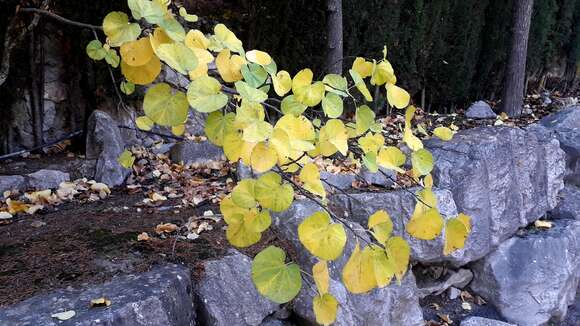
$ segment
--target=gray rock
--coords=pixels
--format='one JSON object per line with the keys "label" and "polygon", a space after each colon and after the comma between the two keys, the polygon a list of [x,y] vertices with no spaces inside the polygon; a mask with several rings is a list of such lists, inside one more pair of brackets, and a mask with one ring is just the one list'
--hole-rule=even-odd
{"label": "gray rock", "polygon": [[470,283],[473,278],[473,274],[470,270],[466,269],[461,269],[456,272],[451,272],[451,275],[443,281],[429,281],[422,284],[418,282],[419,292],[418,290],[418,295],[422,298],[432,294],[438,295],[442,293],[446,290],[452,287],[454,288],[463,289]]}
{"label": "gray rock", "polygon": [[65,182],[70,180],[69,174],[61,171],[53,170],[48,170],[44,169],[33,173],[26,175],[27,188],[38,190],[50,189],[57,188],[61,182]]}
{"label": "gray rock", "polygon": [[201,311],[200,317],[204,325],[219,326],[246,325],[260,325],[266,317],[275,312],[279,306],[260,295],[255,288],[251,279],[251,259],[233,249],[229,255],[218,260],[206,262],[204,266],[204,275],[195,287]]}
{"label": "gray rock", "polygon": [[[382,289],[375,289],[366,294],[356,295],[349,293],[341,282],[341,272],[354,248],[356,241],[353,232],[347,229],[347,244],[341,257],[329,264],[331,281],[329,293],[333,294],[339,303],[336,325],[423,325],[422,313],[418,303],[417,290],[413,274],[409,271],[399,286],[394,282]],[[309,200],[296,200],[287,212],[274,215],[273,228],[285,239],[291,242],[296,249],[297,261],[303,270],[310,271],[317,259],[313,256],[300,244],[297,233],[297,227],[302,221],[313,213],[321,209]],[[294,312],[301,318],[313,324],[316,322],[312,308],[312,295],[317,290],[307,284],[303,284],[303,288],[294,302]],[[362,237],[368,240],[361,226],[352,221],[349,226]]]}
{"label": "gray rock", "polygon": [[350,174],[344,173],[336,174],[325,171],[321,171],[320,174],[321,180],[326,180],[328,184],[323,182],[323,185],[327,191],[329,191],[336,187],[337,188],[342,190],[346,190],[352,188],[352,184],[356,179],[355,174]]}
{"label": "gray rock", "polygon": [[122,167],[117,160],[120,154],[124,151],[125,143],[115,120],[108,114],[96,109],[90,117],[88,123],[88,130],[86,144],[86,155],[87,159],[93,159],[97,160],[94,179],[97,181],[102,182],[112,187],[117,186],[122,184],[130,173],[130,170]]}
{"label": "gray rock", "polygon": [[[190,274],[189,269],[176,265],[167,265],[155,269],[147,273],[118,277],[107,283],[84,289],[69,289],[59,290],[49,294],[34,297],[17,304],[0,309],[0,325],[35,326],[54,326],[58,325],[93,326],[97,325],[110,326],[148,326],[157,325],[180,326],[195,325],[195,311],[192,298]],[[77,313],[73,318],[65,322],[61,322],[51,316],[52,314],[69,310],[73,310]],[[90,300],[105,297],[112,302],[108,308],[90,308]]]}
{"label": "gray rock", "polygon": [[450,300],[454,300],[459,297],[459,296],[461,292],[460,290],[454,287],[452,287],[448,289],[448,296]]}
{"label": "gray rock", "polygon": [[503,322],[501,321],[491,319],[480,317],[468,317],[461,322],[460,326],[516,326],[518,325]]}
{"label": "gray rock", "polygon": [[567,170],[566,177],[566,181],[576,185],[580,187],[580,106],[571,106],[558,112],[543,118],[540,122],[541,126],[551,131],[560,142],[561,147],[566,153],[566,164]]}
{"label": "gray rock", "polygon": [[489,104],[484,101],[475,102],[467,109],[465,114],[467,118],[476,119],[495,119],[497,115],[493,111]]}
{"label": "gray rock", "polygon": [[473,290],[494,305],[506,320],[521,325],[531,326],[538,325],[544,325],[550,322],[558,323],[566,317],[567,308],[574,300],[580,277],[580,221],[558,220],[550,230],[533,230],[521,237],[513,237],[503,243],[492,253],[474,265],[473,270],[475,276],[471,286]]}
{"label": "gray rock", "polygon": [[24,188],[26,183],[25,182],[25,178],[21,176],[17,175],[0,175],[0,197],[5,191],[16,190],[20,190]]}
{"label": "gray rock", "polygon": [[261,174],[254,172],[250,166],[245,165],[241,160],[237,163],[236,174],[239,180],[250,178],[256,178],[260,176]]}
{"label": "gray rock", "polygon": [[395,171],[388,169],[380,168],[380,171],[376,173],[372,173],[363,167],[361,173],[361,174],[364,179],[368,184],[383,187],[390,187],[394,184],[394,180],[396,180],[396,175]]}
{"label": "gray rock", "polygon": [[566,185],[563,190],[559,193],[560,200],[556,208],[549,212],[549,216],[554,219],[571,219],[580,220],[580,188],[572,185]]}
{"label": "gray rock", "polygon": [[170,149],[170,157],[173,162],[179,163],[183,162],[185,164],[204,164],[213,161],[217,161],[225,159],[225,157],[222,149],[214,145],[207,141],[197,142],[186,141],[186,142],[177,143]]}
{"label": "gray rock", "polygon": [[451,141],[428,140],[425,145],[432,153],[436,161],[433,175],[437,187],[450,190],[458,210],[471,216],[473,231],[467,241],[466,250],[470,261],[483,257],[502,242],[510,237],[521,227],[525,226],[543,216],[557,205],[557,194],[562,189],[565,166],[564,152],[560,149],[557,139],[544,139],[535,133],[507,127],[483,127],[458,132]]}
{"label": "gray rock", "polygon": [[[416,200],[414,194],[418,189],[359,193],[347,195],[337,195],[332,200],[341,207],[339,211],[347,218],[361,225],[367,225],[368,217],[380,209],[388,212],[394,224],[394,234],[401,236],[406,239],[411,247],[412,260],[426,263],[449,262],[456,266],[460,266],[476,260],[490,251],[485,252],[486,248],[480,244],[480,234],[488,235],[490,231],[486,229],[474,229],[467,241],[464,249],[458,250],[447,256],[443,256],[443,248],[444,244],[442,236],[429,241],[412,238],[405,230],[405,226],[410,219],[415,208]],[[433,189],[438,201],[438,208],[445,219],[454,217],[458,214],[456,206],[450,191],[442,189]]]}

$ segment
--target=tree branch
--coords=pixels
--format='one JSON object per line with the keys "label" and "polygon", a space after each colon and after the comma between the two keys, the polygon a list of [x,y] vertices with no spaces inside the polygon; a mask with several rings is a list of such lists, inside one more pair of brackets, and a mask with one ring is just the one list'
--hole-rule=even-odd
{"label": "tree branch", "polygon": [[74,26],[96,30],[104,30],[101,26],[92,25],[75,21],[65,18],[46,10],[35,8],[21,8],[16,12],[18,13],[22,12],[27,13],[32,13],[37,14],[44,15],[60,22],[63,23]]}

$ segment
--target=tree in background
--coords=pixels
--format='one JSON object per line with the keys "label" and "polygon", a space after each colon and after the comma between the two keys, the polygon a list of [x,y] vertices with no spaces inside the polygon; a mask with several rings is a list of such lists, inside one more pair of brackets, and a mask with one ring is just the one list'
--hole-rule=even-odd
{"label": "tree in background", "polygon": [[342,0],[326,0],[327,18],[327,51],[325,68],[328,73],[342,74],[343,46],[343,33],[342,10]]}
{"label": "tree in background", "polygon": [[524,87],[526,72],[526,65],[528,41],[533,5],[533,0],[521,0],[514,2],[514,8],[511,49],[508,61],[503,91],[503,96],[502,111],[507,113],[510,116],[520,116],[523,105]]}

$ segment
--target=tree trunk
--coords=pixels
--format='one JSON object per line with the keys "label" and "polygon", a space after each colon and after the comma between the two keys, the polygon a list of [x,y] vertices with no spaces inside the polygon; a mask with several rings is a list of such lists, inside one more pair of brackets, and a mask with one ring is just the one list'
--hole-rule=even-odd
{"label": "tree trunk", "polygon": [[343,32],[342,9],[342,0],[326,0],[327,18],[327,39],[328,37],[326,60],[326,72],[331,73],[342,74],[343,46]]}
{"label": "tree trunk", "polygon": [[502,111],[507,113],[510,116],[520,116],[523,108],[524,85],[525,81],[528,40],[532,14],[533,4],[533,0],[515,0],[514,5],[513,23],[512,34],[511,49],[506,70],[502,100]]}

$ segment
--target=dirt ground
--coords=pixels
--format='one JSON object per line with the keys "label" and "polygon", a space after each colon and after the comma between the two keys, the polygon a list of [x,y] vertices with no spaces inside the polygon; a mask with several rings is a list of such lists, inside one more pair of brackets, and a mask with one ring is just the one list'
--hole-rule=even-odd
{"label": "dirt ground", "polygon": [[[155,265],[166,262],[181,263],[191,268],[194,277],[198,277],[203,269],[203,262],[223,256],[229,247],[223,229],[224,223],[220,222],[213,226],[213,230],[202,232],[199,238],[192,241],[178,237],[179,232],[158,237],[154,230],[159,223],[172,223],[183,227],[191,216],[199,216],[208,210],[219,212],[217,207],[207,206],[174,210],[165,210],[157,208],[142,208],[140,213],[134,205],[143,200],[143,193],[129,194],[123,190],[116,190],[108,199],[91,203],[68,202],[55,208],[44,214],[37,214],[15,219],[12,223],[0,226],[0,306],[12,304],[37,294],[47,292],[53,289],[79,286],[86,283],[99,283],[110,279],[119,274],[146,271]],[[243,252],[252,256],[268,245],[274,243],[280,244],[275,234],[266,231],[261,243]],[[137,235],[146,231],[152,238],[148,241],[137,241]],[[171,201],[166,201],[163,206],[172,206]]]}

